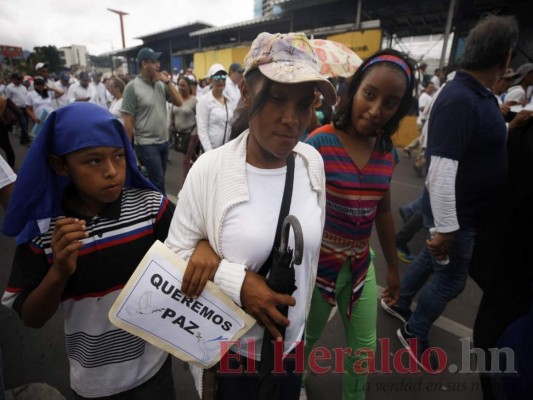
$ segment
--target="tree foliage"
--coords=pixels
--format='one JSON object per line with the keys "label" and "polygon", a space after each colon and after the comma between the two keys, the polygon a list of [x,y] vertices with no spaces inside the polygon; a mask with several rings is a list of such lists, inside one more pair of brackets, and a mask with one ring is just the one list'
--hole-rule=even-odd
{"label": "tree foliage", "polygon": [[35,65],[40,62],[44,62],[48,64],[48,70],[51,72],[59,72],[63,65],[60,55],[60,53],[56,46],[48,45],[49,46],[35,47],[33,51],[29,56],[26,62],[28,66],[32,67],[34,72]]}

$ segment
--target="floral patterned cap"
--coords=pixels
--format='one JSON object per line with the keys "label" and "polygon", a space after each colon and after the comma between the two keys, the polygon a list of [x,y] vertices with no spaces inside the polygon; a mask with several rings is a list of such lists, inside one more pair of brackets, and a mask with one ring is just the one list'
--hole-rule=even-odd
{"label": "floral patterned cap", "polygon": [[318,89],[330,105],[335,104],[336,94],[334,87],[320,72],[317,57],[308,39],[304,33],[274,34],[263,32],[253,41],[250,50],[244,59],[245,65],[245,76],[252,70],[258,68],[262,74],[273,81],[287,84],[307,82],[316,82]]}

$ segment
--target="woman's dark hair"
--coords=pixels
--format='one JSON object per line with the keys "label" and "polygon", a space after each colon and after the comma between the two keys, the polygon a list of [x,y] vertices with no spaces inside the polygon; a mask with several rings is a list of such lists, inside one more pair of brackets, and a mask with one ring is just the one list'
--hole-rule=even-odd
{"label": "woman's dark hair", "polygon": [[232,122],[230,139],[234,139],[249,127],[249,120],[251,119],[260,112],[268,98],[272,82],[271,80],[263,76],[257,68],[249,72],[244,78],[247,84],[250,89],[254,88],[261,83],[259,82],[264,78],[262,86],[256,95],[252,97],[251,103],[247,104],[245,100],[241,98],[241,100],[235,112],[235,117]]}
{"label": "woman's dark hair", "polygon": [[[352,108],[355,95],[367,74],[376,66],[385,66],[402,71],[408,82],[404,95],[396,112],[390,120],[383,126],[381,134],[378,138],[382,141],[376,145],[385,152],[390,152],[393,146],[391,137],[397,130],[400,120],[408,113],[413,97],[413,89],[415,84],[414,67],[413,61],[406,55],[398,51],[391,49],[386,49],[377,52],[363,62],[356,72],[347,82],[346,95],[342,97],[341,103],[336,109],[332,117],[333,124],[335,128],[348,132],[352,129]],[[399,65],[392,62],[375,62],[376,57],[380,56],[391,56],[400,58],[407,66],[410,71],[407,71]]]}
{"label": "woman's dark hair", "polygon": [[183,75],[178,80],[178,84],[179,82],[179,80],[184,80],[189,88],[189,94],[192,94],[193,92],[192,86],[196,83],[196,81],[192,79],[187,76]]}
{"label": "woman's dark hair", "polygon": [[[34,80],[34,88],[37,93],[44,99],[49,98],[48,89],[46,89],[45,90],[44,85],[46,85],[46,81],[44,79],[40,78]],[[37,90],[37,84],[42,84],[43,86],[43,88],[41,90]]]}

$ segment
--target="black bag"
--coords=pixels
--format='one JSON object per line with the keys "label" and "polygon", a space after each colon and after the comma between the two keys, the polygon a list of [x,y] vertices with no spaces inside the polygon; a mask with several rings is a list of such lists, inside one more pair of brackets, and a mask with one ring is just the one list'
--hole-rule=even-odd
{"label": "black bag", "polygon": [[182,132],[178,131],[172,124],[171,129],[171,133],[174,138],[174,142],[173,147],[175,151],[182,153],[187,153],[192,131],[196,128],[194,127]]}

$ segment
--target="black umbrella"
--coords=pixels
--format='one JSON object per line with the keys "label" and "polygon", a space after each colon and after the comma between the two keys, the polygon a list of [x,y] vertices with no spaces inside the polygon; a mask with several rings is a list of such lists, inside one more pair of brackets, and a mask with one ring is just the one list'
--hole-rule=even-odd
{"label": "black umbrella", "polygon": [[[302,263],[303,245],[303,235],[300,223],[296,217],[289,215],[284,220],[282,227],[280,247],[274,250],[270,272],[267,281],[270,288],[276,292],[291,295],[296,289],[294,264],[298,265]],[[274,368],[274,352],[273,337],[267,329],[265,329],[262,345],[261,354],[261,360],[259,368],[259,376],[260,378],[258,390],[259,400],[275,400],[279,398],[280,381],[278,377],[272,372]],[[291,226],[295,236],[295,247],[293,256],[293,250],[288,247],[288,239]],[[288,306],[283,306],[279,305],[278,309],[284,316],[288,316]],[[280,332],[285,338],[285,327],[278,326]]]}

